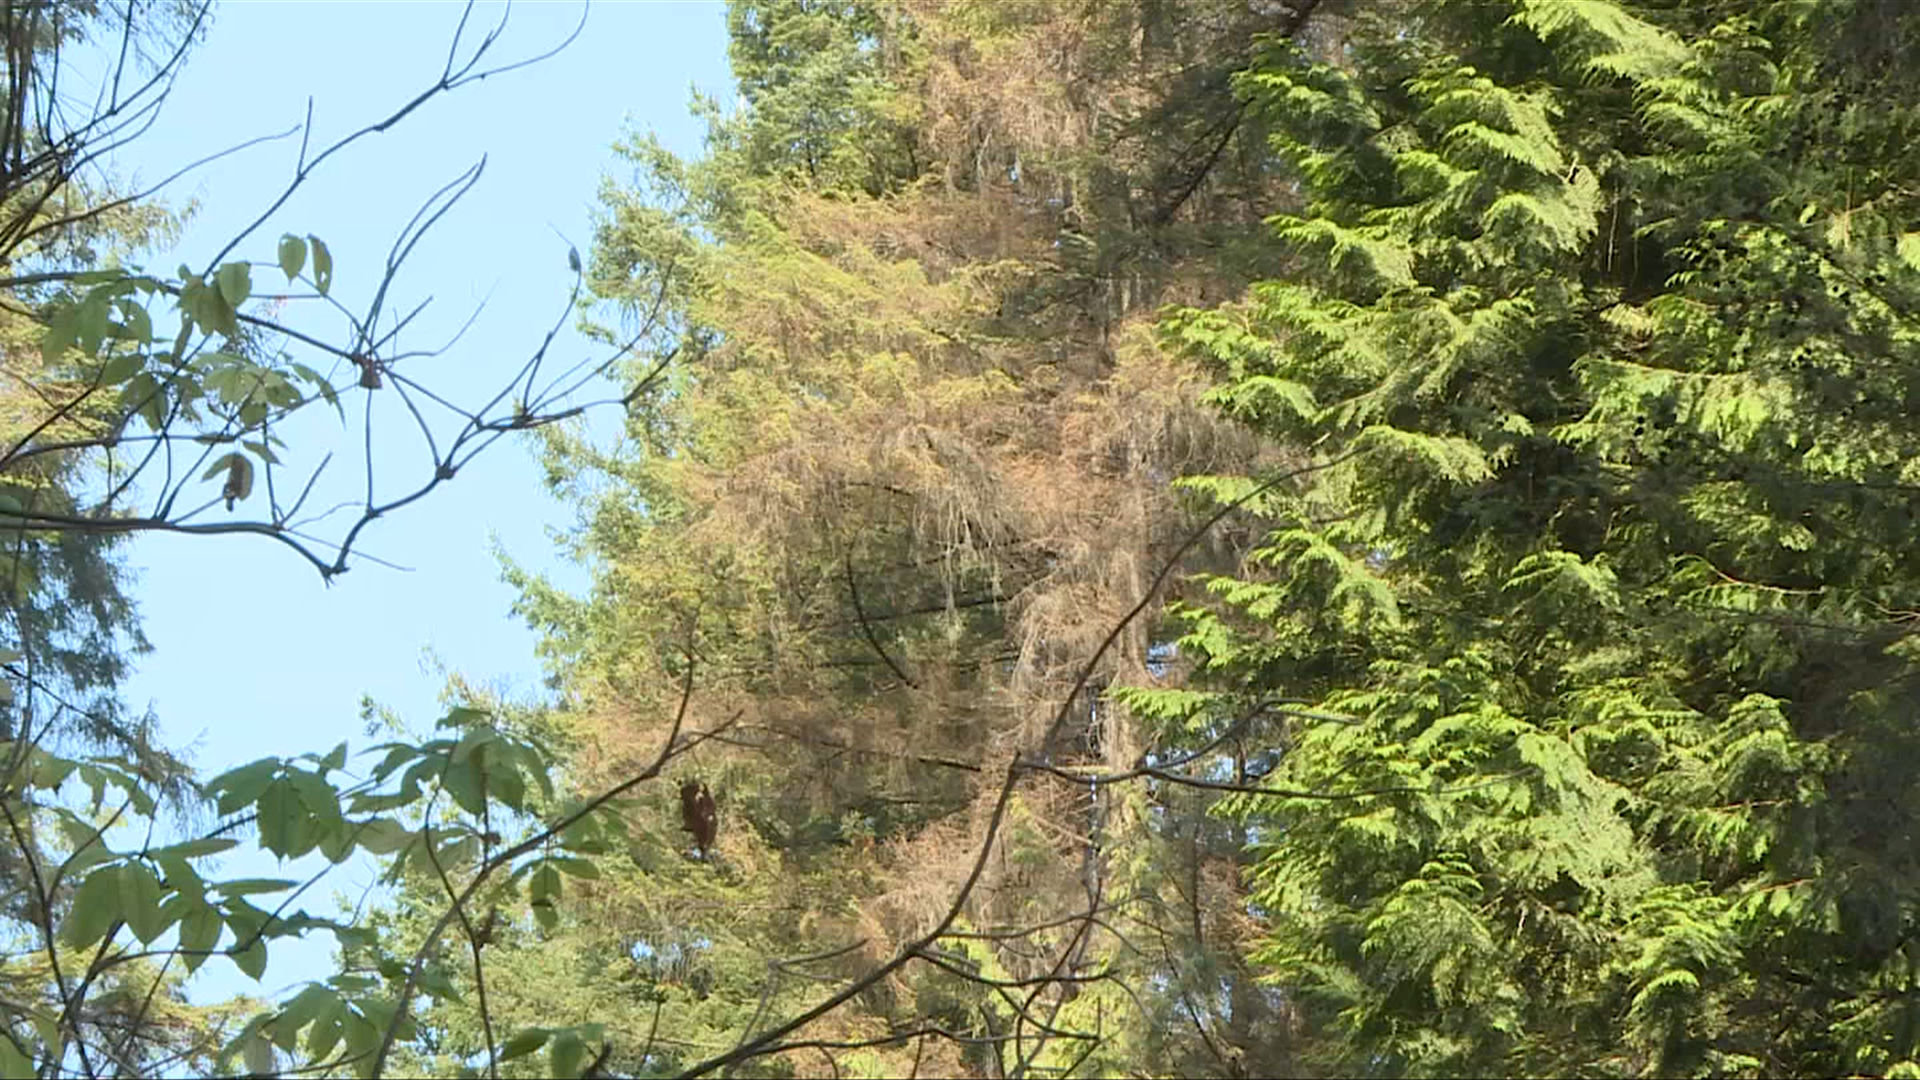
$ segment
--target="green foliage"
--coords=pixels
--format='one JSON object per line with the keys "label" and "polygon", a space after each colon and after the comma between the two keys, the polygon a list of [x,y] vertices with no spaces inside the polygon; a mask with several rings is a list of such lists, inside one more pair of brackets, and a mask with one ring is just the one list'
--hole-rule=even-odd
{"label": "green foliage", "polygon": [[[1177,726],[1281,694],[1308,704],[1269,737],[1281,747],[1261,782],[1291,794],[1239,794],[1223,804],[1260,851],[1254,898],[1269,928],[1255,959],[1310,1010],[1312,1057],[1335,1072],[1386,1075],[1828,1075],[1893,1068],[1915,1051],[1885,1000],[1909,993],[1912,864],[1886,832],[1913,801],[1909,629],[1912,427],[1915,275],[1902,253],[1919,210],[1902,146],[1920,107],[1911,79],[1892,81],[1861,34],[1908,40],[1913,20],[1875,5],[1651,5],[1587,2],[1422,3],[1355,13],[1341,63],[1280,44],[1239,80],[1248,101],[1276,126],[1274,145],[1310,184],[1307,211],[1270,222],[1299,273],[1254,287],[1245,303],[1175,313],[1165,331],[1219,374],[1210,401],[1275,441],[1310,448],[1321,469],[1258,506],[1277,526],[1241,572],[1208,581],[1211,603],[1174,609],[1213,694],[1134,690],[1133,707]],[[1216,477],[1194,484],[1224,501],[1246,484]]]}
{"label": "green foliage", "polygon": [[[219,1057],[242,1056],[250,1072],[266,1071],[277,1057],[323,1063],[339,1050],[356,1075],[372,1076],[379,1046],[390,1028],[403,1043],[416,1037],[418,1021],[397,1011],[404,984],[430,999],[458,1000],[462,991],[431,949],[389,957],[368,926],[288,909],[307,886],[292,880],[222,879],[214,859],[242,843],[226,833],[249,822],[261,848],[284,860],[317,851],[335,865],[359,854],[379,859],[391,881],[417,883],[435,891],[443,913],[456,902],[492,912],[518,903],[523,879],[529,908],[554,907],[568,891],[566,881],[599,878],[598,866],[572,852],[603,851],[623,832],[618,801],[587,805],[557,802],[549,752],[491,712],[463,706],[451,710],[439,726],[445,737],[381,745],[365,780],[343,788],[334,781],[348,766],[348,746],[294,759],[265,758],[205,781],[196,791],[238,821],[203,837],[162,845],[123,846],[159,809],[138,760],[111,756],[71,758],[19,744],[0,744],[0,759],[9,762],[0,807],[13,836],[26,839],[28,898],[51,959],[92,955],[86,978],[100,997],[150,958],[180,958],[187,973],[220,956],[257,980],[265,971],[272,941],[330,933],[349,957],[370,954],[377,961],[305,987],[278,1006],[258,1012],[225,1043]],[[61,1062],[74,1027],[66,1019],[31,1036],[15,1031],[16,1050],[35,1062]],[[546,1075],[577,1075],[596,1028],[559,1029]],[[57,1003],[88,992],[60,982]],[[127,932],[141,948],[117,942]]]}

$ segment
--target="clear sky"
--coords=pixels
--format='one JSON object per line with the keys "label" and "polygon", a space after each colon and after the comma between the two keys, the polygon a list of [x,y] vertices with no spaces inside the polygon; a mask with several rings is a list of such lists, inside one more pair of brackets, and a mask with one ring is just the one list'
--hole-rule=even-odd
{"label": "clear sky", "polygon": [[[432,725],[442,680],[422,667],[424,649],[475,680],[527,693],[540,685],[533,636],[512,614],[492,544],[571,587],[585,581],[580,570],[558,564],[548,531],[568,524],[568,511],[546,495],[528,449],[504,441],[426,499],[370,527],[356,546],[410,571],[363,563],[327,588],[311,566],[267,539],[145,536],[130,549],[146,631],[155,648],[127,689],[131,704],[155,706],[170,745],[190,744],[205,775],[264,756],[326,750],[342,739],[366,747],[357,702],[368,693],[421,729]],[[444,339],[485,299],[486,309],[458,347],[433,370],[434,385],[468,401],[496,389],[551,325],[567,298],[567,241],[586,251],[598,183],[617,168],[609,146],[627,128],[651,129],[678,152],[697,151],[700,127],[686,115],[690,84],[712,93],[727,88],[723,13],[717,2],[600,2],[593,4],[583,36],[557,58],[455,92],[336,158],[238,254],[269,265],[280,233],[319,234],[334,252],[337,295],[364,299],[394,237],[424,198],[486,153],[485,178],[412,257],[399,286],[402,301],[435,298],[408,345]],[[388,113],[437,78],[462,6],[441,2],[297,3],[227,0],[180,80],[161,121],[118,166],[149,182],[226,145],[297,124],[313,96],[316,146]],[[187,178],[169,191],[173,203],[199,202],[178,250],[152,260],[154,266],[203,265],[240,224],[264,210],[293,171],[297,141],[262,145]],[[221,961],[204,967],[194,996],[270,991],[325,972],[329,946],[280,945],[260,987]],[[541,51],[565,36],[581,14],[578,3],[517,4],[498,51],[502,60]],[[288,436],[355,448],[332,416]],[[425,459],[398,440],[380,458],[413,477]],[[556,360],[580,359],[589,347],[568,329],[556,345]],[[501,8],[480,4],[471,22],[491,27]],[[229,864],[229,873],[280,876],[265,865]],[[364,883],[365,874],[346,870],[340,889]],[[318,912],[331,890],[324,888],[303,905]],[[271,286],[272,273],[262,266],[255,291]]]}

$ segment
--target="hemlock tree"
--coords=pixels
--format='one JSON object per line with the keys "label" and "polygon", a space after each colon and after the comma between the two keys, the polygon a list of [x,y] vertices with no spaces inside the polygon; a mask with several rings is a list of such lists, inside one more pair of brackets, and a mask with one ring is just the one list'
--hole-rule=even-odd
{"label": "hemlock tree", "polygon": [[[671,788],[646,792],[632,845],[562,911],[560,928],[508,939],[492,956],[513,978],[522,1017],[562,999],[608,1018],[615,1070],[665,1074],[785,1051],[740,1067],[862,1073],[1189,1072],[1282,1067],[1287,1023],[1232,948],[1245,932],[1231,831],[1209,828],[1194,797],[1149,805],[1139,784],[1095,787],[1091,775],[1130,769],[1149,741],[1187,739],[1099,699],[1113,678],[1161,668],[1148,619],[1101,649],[1188,534],[1196,502],[1168,485],[1184,469],[1249,467],[1261,448],[1198,405],[1199,375],[1155,346],[1150,330],[1162,302],[1227,298],[1279,263],[1251,230],[1286,201],[1255,117],[1231,91],[1256,34],[1298,30],[1300,13],[1233,3],[1179,5],[739,3],[729,10],[741,107],[706,106],[712,127],[705,159],[685,162],[640,138],[624,146],[640,183],[609,187],[590,276],[608,311],[650,312],[667,282],[660,355],[674,354],[673,376],[635,409],[623,444],[608,449],[554,435],[551,476],[582,508],[573,549],[596,573],[592,594],[574,599],[527,578],[524,610],[545,631],[576,776],[590,788],[622,772],[673,728],[673,699],[693,680],[687,725],[717,733],[680,767],[717,793],[722,829],[713,865],[690,860]],[[429,1033],[445,1068],[474,1052],[472,1003]],[[1232,540],[1202,554],[1231,566]]]}
{"label": "hemlock tree", "polygon": [[[1254,901],[1266,931],[1254,958],[1307,1015],[1314,1061],[1335,1073],[1378,1075],[1907,1075],[1916,1071],[1916,741],[1915,496],[1920,493],[1920,166],[1911,155],[1920,88],[1892,59],[1920,30],[1912,9],[1884,4],[1644,4],[1521,0],[1354,7],[1344,49],[1317,55],[1278,43],[1238,83],[1308,187],[1308,209],[1270,224],[1299,273],[1256,285],[1244,302],[1179,313],[1168,332],[1218,371],[1220,406],[1272,440],[1310,450],[1320,470],[1250,501],[1274,525],[1242,570],[1207,581],[1212,600],[1183,607],[1184,648],[1213,681],[1206,695],[1129,694],[1136,708],[1195,719],[1225,715],[1268,752],[1227,806],[1260,852]],[[1247,495],[1257,477],[1195,479],[1220,499]]]}

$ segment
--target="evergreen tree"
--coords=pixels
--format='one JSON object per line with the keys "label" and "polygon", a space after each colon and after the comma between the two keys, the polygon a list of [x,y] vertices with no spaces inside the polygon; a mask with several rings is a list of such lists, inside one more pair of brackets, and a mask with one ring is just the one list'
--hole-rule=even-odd
{"label": "evergreen tree", "polygon": [[[609,783],[662,743],[691,667],[690,729],[721,731],[681,766],[716,792],[722,826],[715,865],[690,864],[671,785],[640,797],[637,848],[608,866],[589,923],[562,933],[586,970],[629,973],[627,1017],[660,1037],[618,1042],[615,1068],[673,1071],[800,1012],[937,923],[981,843],[994,848],[958,938],[808,1029],[806,1036],[875,1047],[839,1054],[840,1068],[984,1074],[1037,1069],[1120,1070],[1137,1057],[1172,1071],[1278,1068],[1287,1025],[1234,952],[1244,930],[1233,833],[1204,826],[1204,803],[1182,796],[1155,808],[1125,788],[1093,789],[1072,774],[1131,768],[1145,748],[1140,718],[1100,697],[1115,677],[1177,679],[1144,623],[1103,660],[1053,745],[1038,744],[1103,637],[1138,602],[1193,522],[1170,478],[1193,468],[1248,467],[1260,448],[1197,405],[1198,373],[1159,350],[1148,331],[1160,303],[1234,296],[1255,273],[1279,267],[1247,231],[1290,196],[1271,173],[1259,119],[1232,91],[1256,32],[1290,33],[1299,15],[1226,3],[1127,6],[762,3],[731,8],[739,109],[709,104],[708,156],[682,162],[645,139],[626,144],[643,186],[610,189],[591,274],[609,309],[643,310],[668,281],[671,330],[637,366],[674,357],[673,383],[636,409],[627,443],[607,453],[563,436],[551,442],[551,474],[583,507],[574,549],[596,569],[594,594],[576,601],[524,577],[527,614],[546,630],[583,788]],[[1061,773],[1025,775],[1005,828],[990,842],[987,809],[1010,755],[1045,750]],[[781,1067],[818,1068],[817,1054],[792,1053]],[[902,1037],[922,1024],[960,1040]],[[820,956],[789,971],[768,959]]]}
{"label": "evergreen tree", "polygon": [[[1228,716],[1265,754],[1227,807],[1260,853],[1254,898],[1265,931],[1255,959],[1306,1013],[1319,1067],[1366,1075],[1823,1075],[1913,1071],[1913,802],[1913,461],[1920,210],[1907,147],[1920,101],[1888,57],[1920,24],[1894,5],[1561,3],[1517,1],[1355,7],[1338,51],[1274,44],[1238,83],[1308,187],[1306,210],[1271,223],[1298,272],[1255,285],[1244,302],[1182,312],[1168,332],[1217,371],[1219,405],[1277,443],[1309,452],[1318,470],[1253,500],[1270,529],[1242,570],[1206,581],[1212,600],[1183,607],[1184,646],[1212,681],[1205,695],[1132,694],[1136,706],[1189,720]],[[1195,479],[1221,500],[1247,494],[1252,476]]]}

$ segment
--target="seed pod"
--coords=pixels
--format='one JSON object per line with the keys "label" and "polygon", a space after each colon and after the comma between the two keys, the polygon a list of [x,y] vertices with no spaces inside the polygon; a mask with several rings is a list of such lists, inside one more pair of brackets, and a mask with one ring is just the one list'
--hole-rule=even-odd
{"label": "seed pod", "polygon": [[382,385],[378,363],[372,356],[355,354],[349,358],[360,368],[359,386],[370,389],[379,389]]}

